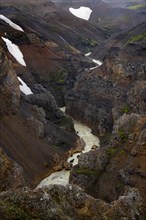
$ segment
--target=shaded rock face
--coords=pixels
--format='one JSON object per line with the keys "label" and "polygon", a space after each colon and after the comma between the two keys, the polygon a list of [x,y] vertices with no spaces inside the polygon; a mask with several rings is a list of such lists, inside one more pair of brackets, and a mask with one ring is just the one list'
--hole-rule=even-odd
{"label": "shaded rock face", "polygon": [[24,103],[21,102],[21,106],[20,111],[22,116],[25,121],[26,126],[31,130],[33,135],[38,138],[43,138],[44,136],[45,125],[47,122],[45,116],[46,116],[45,113],[44,109],[41,106],[40,108],[36,105],[31,105]]}
{"label": "shaded rock face", "polygon": [[44,92],[41,92],[27,96],[24,96],[24,101],[26,102],[34,105],[34,104],[40,107],[42,107],[45,111],[45,116],[48,120],[51,119],[59,118],[63,117],[64,114],[59,110],[55,101],[54,98],[51,93],[44,89]]}
{"label": "shaded rock face", "polygon": [[[112,98],[113,90],[112,92],[113,87],[110,82],[107,82],[103,80],[99,77],[95,75],[87,73],[83,73],[82,75],[78,77],[76,81],[72,90],[67,93],[66,98],[66,112],[78,120],[81,121],[91,127],[94,134],[98,134],[102,136],[104,133],[112,131],[112,125],[113,123],[112,116],[113,96]],[[76,109],[76,111],[73,110]]]}
{"label": "shaded rock face", "polygon": [[47,143],[53,146],[54,148],[63,153],[72,148],[80,148],[79,138],[75,133],[75,132],[72,119],[64,115],[64,114],[58,107],[52,94],[42,87],[37,85],[37,89],[34,89],[35,94],[24,96],[22,98],[21,112],[23,117],[26,121],[26,125],[31,128],[34,134],[41,138]]}
{"label": "shaded rock face", "polygon": [[[93,132],[101,136],[108,133],[112,131],[112,127],[115,121],[124,113],[134,112],[135,113],[145,113],[145,97],[144,93],[145,89],[145,74],[146,64],[145,60],[146,52],[141,47],[141,45],[135,45],[129,46],[122,50],[119,48],[111,48],[111,49],[106,57],[102,66],[97,68],[91,72],[85,71],[87,72],[82,73],[77,77],[72,89],[67,91],[66,100],[66,109],[67,113],[71,115],[75,118],[85,123],[91,127]],[[135,57],[133,55],[135,49]],[[72,110],[76,108],[76,112]]]}
{"label": "shaded rock face", "polygon": [[[83,190],[76,186],[69,185],[65,187],[63,186],[52,185],[48,188],[38,189],[34,191],[31,191],[27,188],[19,190],[15,192],[10,191],[0,194],[0,211],[2,219],[16,219],[14,218],[32,219],[36,217],[40,219],[50,219],[55,220],[72,219],[74,220],[79,219],[83,220],[94,219],[102,220],[111,219],[119,220],[117,219],[131,219],[136,220],[141,218],[142,216],[141,210],[142,206],[142,201],[140,196],[138,190],[131,188],[126,188],[124,195],[117,200],[109,204],[99,199],[97,200],[90,196],[86,194]],[[11,215],[9,210],[11,209]],[[13,207],[13,209],[10,208]]]}
{"label": "shaded rock face", "polygon": [[[74,84],[73,89],[69,91],[66,97],[67,108],[67,112],[79,120],[87,124],[91,127],[93,132],[100,125],[102,129],[96,131],[101,137],[101,142],[102,148],[80,156],[78,165],[72,168],[70,179],[70,183],[78,185],[85,189],[86,192],[95,197],[103,199],[107,201],[112,201],[122,195],[125,186],[130,186],[138,188],[145,202],[146,201],[145,192],[146,192],[145,183],[146,183],[145,174],[146,165],[145,158],[145,148],[146,144],[145,139],[145,73],[146,66],[145,57],[145,51],[142,47],[142,41],[137,44],[129,45],[123,49],[117,48],[111,48],[106,57],[103,65],[92,72],[87,72],[79,76]],[[108,121],[111,117],[110,131],[108,122],[101,124],[103,115],[108,115]],[[107,98],[111,104],[101,107],[100,102],[106,103]],[[88,113],[92,111],[93,118],[90,117]],[[77,113],[71,109],[76,106]],[[101,115],[99,115],[100,107],[101,109]],[[94,125],[98,120],[98,125]]]}
{"label": "shaded rock face", "polygon": [[16,76],[16,73],[13,68],[11,61],[9,61],[5,53],[3,48],[0,45],[0,83],[1,81],[0,90],[0,117],[1,117],[9,113],[16,113],[19,107],[20,91],[19,87],[19,83]]}

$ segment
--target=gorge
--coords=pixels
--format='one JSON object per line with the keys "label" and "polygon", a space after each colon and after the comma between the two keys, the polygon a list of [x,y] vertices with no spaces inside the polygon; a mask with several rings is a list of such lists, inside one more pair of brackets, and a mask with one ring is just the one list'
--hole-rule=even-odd
{"label": "gorge", "polygon": [[[81,153],[85,153],[91,151],[89,150],[97,149],[95,148],[99,147],[99,140],[96,136],[91,133],[91,129],[84,125],[76,121],[73,121],[75,130],[79,137],[82,138],[85,145],[82,151],[83,152],[76,152],[67,159],[67,162],[72,164],[72,166],[74,166],[78,164],[78,159]],[[38,186],[39,187],[46,186],[52,184],[57,184],[66,185],[69,183],[70,169],[70,165],[68,168],[69,170],[65,170],[65,169],[51,174],[51,175],[42,181],[41,182]],[[61,108],[62,111],[65,112],[65,108]]]}
{"label": "gorge", "polygon": [[141,0],[132,1],[94,0],[87,1],[57,0],[0,0],[0,219],[4,220],[8,219],[80,220],[146,220],[146,214],[146,84],[146,12],[145,1]]}

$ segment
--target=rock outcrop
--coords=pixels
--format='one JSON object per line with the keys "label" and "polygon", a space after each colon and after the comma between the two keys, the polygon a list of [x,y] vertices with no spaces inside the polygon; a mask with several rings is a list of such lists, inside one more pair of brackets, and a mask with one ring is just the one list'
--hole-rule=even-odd
{"label": "rock outcrop", "polygon": [[112,201],[118,198],[118,196],[123,194],[125,186],[131,186],[139,189],[141,195],[144,201],[146,201],[145,193],[146,189],[145,185],[146,181],[145,169],[146,169],[145,153],[146,143],[145,126],[146,120],[145,116],[134,114],[129,115],[125,114],[115,122],[113,133],[110,138],[111,140],[108,145],[96,150],[90,152],[85,154],[80,155],[79,162],[77,166],[73,167],[70,178],[70,183],[76,184],[85,189],[86,193],[88,193],[96,198],[100,198],[107,201]]}
{"label": "rock outcrop", "polygon": [[[19,107],[20,95],[19,83],[16,76],[16,73],[12,65],[11,61],[9,61],[2,47],[0,45],[0,83],[1,81],[0,88],[0,118],[1,118],[7,114],[10,113],[16,113]],[[2,42],[0,39],[0,43],[2,46]]]}
{"label": "rock outcrop", "polygon": [[34,191],[28,189],[24,189],[18,190],[14,192],[10,191],[0,194],[0,212],[2,219],[13,219],[17,218],[24,219],[31,219],[35,218],[42,219],[59,220],[68,219],[77,220],[75,219],[83,220],[87,220],[91,219],[96,220],[106,220],[113,219],[117,220],[128,219],[134,219],[132,220],[142,219],[143,215],[141,212],[142,204],[142,200],[137,189],[131,188],[126,188],[123,196],[119,197],[119,199],[109,204],[99,199],[95,199],[92,197],[86,194],[83,190],[76,186],[69,185],[65,187],[53,185],[47,188],[38,189]]}

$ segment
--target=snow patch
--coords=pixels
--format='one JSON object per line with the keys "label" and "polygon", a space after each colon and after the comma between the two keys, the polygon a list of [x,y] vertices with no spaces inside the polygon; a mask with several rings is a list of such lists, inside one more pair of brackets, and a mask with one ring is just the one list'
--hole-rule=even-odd
{"label": "snow patch", "polygon": [[102,64],[103,63],[99,60],[92,59],[94,63],[98,64],[98,66],[101,66]]}
{"label": "snow patch", "polygon": [[89,56],[93,53],[92,52],[88,52],[90,53],[85,54],[85,56]]}
{"label": "snow patch", "polygon": [[69,10],[73,15],[77,17],[85,20],[89,20],[90,16],[92,12],[93,11],[89,8],[87,7],[83,7],[83,6],[77,9],[71,8],[69,8]]}
{"label": "snow patch", "polygon": [[23,58],[23,55],[18,46],[12,43],[10,40],[3,37],[2,38],[5,42],[8,49],[8,50],[12,55],[22,66],[26,66],[26,64]]}
{"label": "snow patch", "polygon": [[17,77],[20,83],[21,83],[20,86],[20,90],[26,95],[34,94],[33,93],[31,90],[23,80],[19,77]]}
{"label": "snow patch", "polygon": [[12,27],[17,30],[24,32],[24,30],[18,25],[13,22],[9,19],[3,15],[0,14],[0,19],[1,19],[7,23]]}
{"label": "snow patch", "polygon": [[89,69],[92,70],[93,70],[102,65],[102,62],[99,60],[92,59],[93,62],[97,64],[98,65]]}

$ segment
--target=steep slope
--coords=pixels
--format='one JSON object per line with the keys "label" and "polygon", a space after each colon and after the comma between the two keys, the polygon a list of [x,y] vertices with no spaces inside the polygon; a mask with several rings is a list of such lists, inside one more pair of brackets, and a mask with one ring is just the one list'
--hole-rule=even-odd
{"label": "steep slope", "polygon": [[[4,51],[5,49],[4,43],[0,41],[2,45],[0,59],[1,57],[1,79],[0,112],[0,146],[10,158],[18,163],[23,169],[23,176],[27,184],[33,187],[44,177],[50,173],[55,169],[61,168],[69,150],[79,146],[77,135],[73,133],[74,131],[71,120],[65,117],[58,108],[53,97],[42,87],[38,90],[36,96],[35,94],[29,95],[31,97],[26,100],[25,96],[20,100],[20,94],[19,83],[11,61],[9,61]],[[39,92],[42,88],[44,92]],[[51,137],[51,143],[49,140]],[[45,102],[45,97],[47,98]],[[41,102],[38,100],[41,99]]]}
{"label": "steep slope", "polygon": [[[92,23],[97,24],[99,25],[97,26],[103,29],[104,29],[108,37],[112,36],[125,30],[129,28],[133,27],[137,24],[139,24],[143,21],[145,21],[145,13],[146,9],[145,4],[143,0],[135,1],[115,1],[103,1],[99,0],[89,1],[56,1],[54,0],[54,3],[58,5],[60,7],[68,11],[70,7],[77,8],[82,7],[80,6],[89,7],[92,11],[89,21]],[[140,10],[137,9],[133,10],[130,8],[128,8],[128,6],[133,4],[134,5],[143,5],[142,9]]]}
{"label": "steep slope", "polygon": [[[93,66],[95,64],[74,47],[80,49],[84,48],[86,50],[94,47],[97,42],[102,42],[104,38],[104,32],[97,29],[92,25],[87,22],[81,21],[69,14],[55,8],[55,12],[49,11],[45,17],[39,17],[42,15],[37,15],[34,9],[34,14],[30,13],[28,9],[33,7],[25,2],[27,9],[23,8],[22,6],[17,8],[13,6],[2,6],[0,12],[1,13],[23,28],[24,32],[17,31],[11,27],[1,19],[1,36],[4,36],[20,47],[27,65],[27,67],[23,68],[15,62],[15,71],[27,82],[30,87],[32,87],[34,83],[42,83],[54,95],[57,102],[60,106],[64,106],[64,94],[66,87],[70,82],[70,78],[74,78],[74,73],[79,72],[87,67]],[[36,6],[36,10],[44,11],[43,5],[41,9],[40,1]],[[83,32],[78,31],[83,28]],[[73,25],[75,30],[72,29]],[[50,7],[45,6],[49,9]]]}
{"label": "steep slope", "polygon": [[[98,43],[102,42],[105,38],[105,32],[100,28],[96,25],[83,20],[77,18],[72,15],[69,11],[65,11],[55,6],[52,2],[44,1],[43,2],[39,0],[40,1],[34,2],[36,3],[21,0],[21,1],[15,0],[17,1],[7,1],[7,3],[3,2],[3,6],[5,7],[3,13],[10,16],[12,12],[14,17],[14,13],[15,9],[14,7],[13,12],[11,7],[9,10],[9,6],[12,6],[20,9],[21,11],[21,16],[15,13],[15,21],[17,21],[17,17],[19,16],[19,17],[23,16],[22,12],[27,14],[29,15],[31,19],[28,20],[32,20],[32,19],[30,15],[35,14],[33,15],[39,16],[39,23],[42,22],[41,26],[45,25],[45,20],[49,24],[44,28],[46,29],[50,32],[53,32],[57,34],[56,39],[59,34],[62,37],[69,43],[76,48],[83,50],[87,49],[87,47],[91,47],[93,46],[89,44],[92,39]],[[41,28],[35,21],[35,29],[37,25],[39,30],[41,33]],[[84,45],[88,39],[89,41],[88,45]],[[18,19],[18,23],[22,20]],[[40,17],[44,19],[42,21]],[[82,29],[82,32],[78,31]],[[58,41],[60,40],[61,41],[58,36]],[[49,32],[47,38],[50,34]],[[27,26],[30,26],[30,22],[29,25]]]}
{"label": "steep slope", "polygon": [[[141,45],[143,48],[145,44],[146,34],[146,23],[144,22],[140,23],[142,24],[137,25],[133,28],[131,28],[127,31],[122,32],[122,33],[117,35],[106,41],[98,47],[96,48],[95,49],[92,55],[92,56],[97,58],[98,59],[103,59],[106,55],[109,49],[112,47],[122,48],[127,47],[127,51],[128,49],[130,50],[135,47],[136,47],[136,44],[141,44]],[[142,45],[143,43],[143,47]]]}

